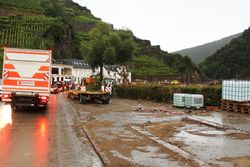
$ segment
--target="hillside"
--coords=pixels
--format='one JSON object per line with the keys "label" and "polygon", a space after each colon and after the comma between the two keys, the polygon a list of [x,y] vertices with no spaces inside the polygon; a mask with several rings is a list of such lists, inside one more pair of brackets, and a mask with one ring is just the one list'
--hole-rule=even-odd
{"label": "hillside", "polygon": [[215,53],[211,56],[206,59],[202,64],[201,62],[201,69],[204,74],[209,78],[214,79],[231,79],[235,78],[244,79],[250,79],[250,64],[249,66],[250,60],[250,28],[246,30],[245,30],[241,36],[232,40],[231,42],[220,49]]}
{"label": "hillside", "polygon": [[[71,58],[84,59],[86,54],[83,51],[83,45],[90,40],[89,32],[98,24],[102,22],[102,20],[93,16],[90,10],[86,7],[81,6],[71,0],[0,0],[0,55],[3,51],[1,47],[5,46],[9,47],[43,49],[53,49],[53,59],[67,59]],[[197,81],[201,77],[193,74],[198,74],[197,68],[195,68],[191,61],[186,61],[181,56],[167,53],[167,52],[161,50],[160,46],[152,46],[150,40],[144,40],[134,37],[134,40],[137,45],[137,51],[134,59],[130,64],[132,75],[140,78],[151,79],[154,74],[156,79],[167,79],[175,77],[183,81],[191,81],[189,76],[197,76],[191,80]],[[167,60],[169,56],[172,57],[172,56],[176,57],[173,62],[169,63]],[[184,62],[185,65],[175,66],[179,62]],[[144,63],[145,66],[139,66]],[[189,71],[189,74],[185,73]],[[149,73],[146,76],[145,73]],[[190,70],[185,70],[189,68]]]}
{"label": "hillside", "polygon": [[82,7],[70,0],[11,0],[13,1],[5,0],[0,0],[1,7],[0,8],[0,46],[27,48],[46,49],[50,48],[54,49],[53,56],[55,58],[81,58],[79,51],[80,45],[79,38],[87,38],[86,33],[94,27],[100,20],[100,19],[94,17],[86,7]]}
{"label": "hillside", "polygon": [[146,79],[153,80],[156,78],[168,78],[169,76],[173,76],[177,74],[177,72],[175,71],[167,65],[161,62],[155,58],[148,56],[147,56],[141,55],[143,56],[139,56],[134,59],[134,67],[132,67],[132,72],[134,77],[142,79]]}
{"label": "hillside", "polygon": [[198,64],[205,60],[205,59],[213,54],[219,49],[223,46],[227,44],[233,39],[238,37],[243,33],[238,33],[222,39],[212,42],[202,45],[190,48],[189,48],[174,52],[182,55],[186,55],[190,57],[194,63]]}
{"label": "hillside", "polygon": [[[145,74],[147,70],[144,70],[142,66],[139,65],[144,63],[145,59],[141,59],[146,55],[154,60],[158,60],[160,65],[162,63],[172,69],[166,72],[165,75],[157,75],[160,80],[166,79],[171,80],[171,79],[175,79],[179,80],[183,82],[201,82],[202,80],[201,74],[197,66],[192,62],[190,58],[186,56],[182,56],[178,54],[169,53],[165,51],[161,50],[160,46],[158,45],[152,46],[150,40],[144,40],[136,38],[136,42],[138,46],[138,54],[141,55],[145,55],[143,56],[135,59],[134,64],[132,65],[132,71],[134,72],[139,70],[140,71],[144,71],[144,75],[141,74],[143,73],[135,73],[134,75],[139,78],[148,78],[145,76],[149,76],[148,77],[149,80],[153,79],[152,75],[146,75]],[[148,65],[153,60],[148,59]],[[140,69],[133,69],[134,67],[138,68]],[[150,67],[149,65],[147,66]]]}

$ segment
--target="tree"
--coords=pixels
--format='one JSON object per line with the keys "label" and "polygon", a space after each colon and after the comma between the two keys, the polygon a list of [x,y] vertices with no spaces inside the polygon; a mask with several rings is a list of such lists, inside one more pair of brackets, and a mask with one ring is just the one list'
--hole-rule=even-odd
{"label": "tree", "polygon": [[199,82],[201,79],[200,71],[199,70],[196,66],[188,56],[182,56],[178,54],[174,54],[166,53],[164,57],[164,63],[168,64],[172,68],[177,70],[180,76],[180,79],[184,82],[188,83],[193,82]]}
{"label": "tree", "polygon": [[78,37],[76,36],[72,25],[65,20],[63,19],[58,19],[54,21],[54,22],[43,34],[42,36],[45,40],[44,45],[46,45],[42,47],[47,48],[53,48],[53,57],[54,59],[71,58],[81,58],[80,51],[80,43]]}
{"label": "tree", "polygon": [[244,31],[242,35],[237,38],[233,39],[230,43],[224,46],[215,53],[206,59],[205,60],[205,61],[200,64],[200,68],[204,75],[209,79],[236,79],[234,78],[241,79],[249,79],[250,73],[250,68],[249,64],[250,60],[250,28],[248,28],[248,29]]}
{"label": "tree", "polygon": [[135,45],[132,32],[128,30],[113,30],[113,29],[110,25],[103,23],[99,23],[96,28],[92,29],[90,33],[90,41],[86,42],[84,48],[85,46],[86,51],[85,52],[87,55],[87,60],[89,63],[93,68],[100,67],[100,78],[102,81],[103,77],[103,66],[106,65],[111,65],[118,64],[122,65],[131,59],[132,59],[135,49]]}

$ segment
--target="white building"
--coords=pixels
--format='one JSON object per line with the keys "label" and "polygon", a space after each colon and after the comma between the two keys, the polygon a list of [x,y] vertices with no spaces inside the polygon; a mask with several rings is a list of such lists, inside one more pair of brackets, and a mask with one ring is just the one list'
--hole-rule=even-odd
{"label": "white building", "polygon": [[53,61],[52,68],[52,84],[53,82],[66,81],[71,81],[77,84],[78,83],[80,83],[82,79],[87,78],[94,74],[94,72],[92,68],[86,63],[82,60],[71,59],[67,60]]}
{"label": "white building", "polygon": [[[104,80],[108,80],[112,81],[112,79],[115,83],[113,84],[123,84],[125,82],[131,83],[131,72],[128,72],[125,66],[115,65],[105,65],[103,68],[103,76]],[[97,74],[100,73],[100,68],[96,68],[96,72]]]}
{"label": "white building", "polygon": [[[96,68],[96,70],[93,70],[90,65],[89,65],[82,60],[70,59],[65,60],[53,61],[52,68],[52,83],[58,82],[60,81],[64,82],[65,81],[70,81],[75,83],[76,84],[81,83],[81,80],[85,78],[89,78],[91,76],[96,75],[100,73],[100,68]],[[131,81],[131,72],[128,72],[125,66],[115,65],[105,65],[103,69],[103,75],[104,79],[108,82],[112,82],[114,84],[122,84],[126,82],[130,83]]]}

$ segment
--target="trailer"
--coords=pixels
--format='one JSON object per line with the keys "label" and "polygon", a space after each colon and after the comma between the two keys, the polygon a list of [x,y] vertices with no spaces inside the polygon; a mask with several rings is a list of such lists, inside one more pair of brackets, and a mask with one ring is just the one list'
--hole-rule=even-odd
{"label": "trailer", "polygon": [[111,98],[110,92],[104,91],[87,91],[73,90],[69,90],[67,93],[67,97],[70,98],[76,99],[80,101],[81,104],[84,104],[88,102],[89,101],[91,101],[98,100],[102,102],[102,104],[109,104],[110,96]]}
{"label": "trailer", "polygon": [[51,50],[38,50],[28,49],[8,48],[4,48],[3,66],[2,79],[2,102],[10,102],[13,109],[16,109],[17,107],[28,106],[34,107],[36,110],[39,107],[46,108],[49,99],[50,93],[51,64],[52,52]]}

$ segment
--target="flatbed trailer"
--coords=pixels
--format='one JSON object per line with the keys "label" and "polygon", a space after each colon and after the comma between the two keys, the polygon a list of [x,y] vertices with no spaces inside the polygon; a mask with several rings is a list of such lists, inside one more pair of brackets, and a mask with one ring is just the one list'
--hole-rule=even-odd
{"label": "flatbed trailer", "polygon": [[80,101],[81,104],[84,104],[88,102],[89,101],[98,100],[102,102],[102,104],[109,104],[110,96],[111,96],[109,92],[105,91],[85,91],[73,90],[69,90],[67,93],[67,97],[70,98],[76,99]]}

